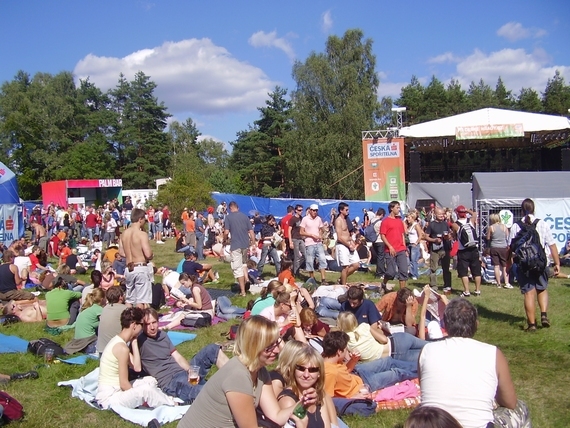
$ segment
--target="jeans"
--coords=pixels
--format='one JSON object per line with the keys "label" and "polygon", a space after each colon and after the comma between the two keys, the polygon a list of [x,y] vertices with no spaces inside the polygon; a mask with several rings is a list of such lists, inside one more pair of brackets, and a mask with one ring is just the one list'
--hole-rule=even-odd
{"label": "jeans", "polygon": [[337,319],[340,312],[342,310],[341,305],[338,300],[330,297],[320,297],[318,304],[315,309],[315,311],[319,316],[324,317],[330,318]]}
{"label": "jeans", "polygon": [[315,258],[318,258],[319,264],[319,269],[327,269],[327,263],[324,250],[322,243],[316,243],[318,244],[310,245],[306,246],[306,270],[310,272],[314,272],[314,264]]}
{"label": "jeans", "polygon": [[233,305],[228,297],[224,296],[219,296],[216,301],[216,316],[223,318],[227,320],[242,317],[246,310],[245,308],[241,308]]}
{"label": "jeans", "polygon": [[166,394],[177,397],[184,400],[185,404],[189,404],[193,402],[201,390],[205,383],[205,379],[211,367],[216,364],[218,354],[220,350],[220,346],[215,344],[209,344],[203,348],[190,360],[189,364],[199,366],[200,383],[196,385],[190,385],[188,381],[188,373],[183,370],[176,374],[167,385],[160,387]]}
{"label": "jeans", "polygon": [[409,253],[409,257],[410,263],[409,268],[411,276],[417,278],[419,277],[418,267],[418,263],[420,256],[420,249],[418,245],[409,245],[408,247]]}
{"label": "jeans", "polygon": [[293,258],[293,271],[294,275],[297,275],[301,266],[302,259],[306,259],[306,253],[305,244],[303,239],[293,239],[293,253],[294,251]]}
{"label": "jeans", "polygon": [[376,242],[373,244],[373,248],[376,253],[376,266],[377,264],[376,272],[376,276],[384,276],[386,272],[385,253],[385,244],[382,242]]}
{"label": "jeans", "polygon": [[412,335],[407,333],[395,333],[392,335],[393,341],[393,347],[391,355],[393,359],[411,362],[417,364],[421,350],[427,342]]}
{"label": "jeans", "polygon": [[197,260],[202,260],[204,259],[204,255],[203,251],[204,247],[204,237],[203,233],[196,233],[196,246]]}
{"label": "jeans", "polygon": [[402,381],[417,378],[418,374],[417,370],[418,364],[406,361],[397,360],[390,357],[386,357],[364,363],[357,364],[354,370],[362,379],[364,383],[368,384],[373,391],[390,386]]}
{"label": "jeans", "polygon": [[271,257],[275,265],[277,276],[280,271],[280,261],[278,253],[275,247],[271,244],[263,244],[262,250],[260,258],[257,267],[258,272],[262,275],[263,274],[263,270],[267,256]]}

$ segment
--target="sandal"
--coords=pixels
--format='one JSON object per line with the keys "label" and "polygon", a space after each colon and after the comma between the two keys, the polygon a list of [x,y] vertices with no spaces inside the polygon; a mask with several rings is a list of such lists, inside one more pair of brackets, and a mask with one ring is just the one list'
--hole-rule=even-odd
{"label": "sandal", "polygon": [[474,291],[474,295],[476,296],[480,296],[481,295],[481,291]]}
{"label": "sandal", "polygon": [[465,292],[465,291],[461,293],[461,297],[469,297],[472,295],[468,292]]}
{"label": "sandal", "polygon": [[524,331],[528,333],[532,333],[536,332],[537,328],[536,329],[536,324],[529,324],[527,328]]}
{"label": "sandal", "polygon": [[547,317],[548,316],[544,315],[542,316],[541,317],[541,323],[543,328],[549,328],[550,326],[550,322]]}

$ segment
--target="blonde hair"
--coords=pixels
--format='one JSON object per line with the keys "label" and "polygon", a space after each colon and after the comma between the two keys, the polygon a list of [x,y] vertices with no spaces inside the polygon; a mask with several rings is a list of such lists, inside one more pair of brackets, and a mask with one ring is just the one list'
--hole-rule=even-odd
{"label": "blonde hair", "polygon": [[81,308],[82,311],[94,305],[95,304],[102,306],[102,302],[104,301],[105,297],[105,292],[103,289],[99,288],[94,288],[92,292],[88,294]]}
{"label": "blonde hair", "polygon": [[64,264],[57,268],[57,273],[60,275],[66,275],[70,274],[71,270],[71,269],[68,265]]}
{"label": "blonde hair", "polygon": [[325,378],[323,357],[313,348],[311,346],[305,345],[297,350],[290,361],[287,372],[288,376],[286,376],[283,372],[281,373],[285,379],[287,385],[298,397],[302,397],[302,390],[298,384],[295,374],[297,365],[310,365],[319,368],[319,375],[315,383],[312,387],[317,391],[317,404],[319,405],[323,403],[324,395],[324,388]]}
{"label": "blonde hair", "polygon": [[313,326],[317,323],[318,319],[317,315],[316,314],[313,309],[309,308],[303,308],[300,313],[299,316],[300,316],[301,324],[309,324]]}
{"label": "blonde hair", "polygon": [[247,368],[251,372],[255,371],[262,367],[258,356],[268,347],[276,342],[279,337],[279,327],[276,323],[258,315],[255,315],[241,322],[237,332],[234,353]]}
{"label": "blonde hair", "polygon": [[350,312],[345,311],[340,313],[337,320],[337,326],[339,330],[346,333],[350,333],[354,332],[355,338],[357,342],[359,340],[359,336],[356,330],[358,327],[358,322],[354,314]]}
{"label": "blonde hair", "polygon": [[489,216],[490,224],[491,225],[495,224],[500,222],[500,216],[498,214],[494,213]]}
{"label": "blonde hair", "polygon": [[282,375],[285,380],[285,387],[290,384],[289,379],[292,377],[290,372],[292,361],[294,361],[296,357],[299,350],[304,347],[309,345],[304,343],[297,340],[291,340],[285,343],[283,348],[280,352],[278,362],[275,370]]}

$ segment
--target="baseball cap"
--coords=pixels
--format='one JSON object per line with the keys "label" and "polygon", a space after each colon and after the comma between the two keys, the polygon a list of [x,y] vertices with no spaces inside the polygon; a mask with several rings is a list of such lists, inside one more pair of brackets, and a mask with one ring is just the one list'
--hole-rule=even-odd
{"label": "baseball cap", "polygon": [[312,210],[318,210],[319,208],[320,207],[316,204],[312,204],[308,207]]}
{"label": "baseball cap", "polygon": [[456,208],[456,212],[459,213],[465,213],[466,211],[466,210],[465,206],[461,205],[460,205]]}

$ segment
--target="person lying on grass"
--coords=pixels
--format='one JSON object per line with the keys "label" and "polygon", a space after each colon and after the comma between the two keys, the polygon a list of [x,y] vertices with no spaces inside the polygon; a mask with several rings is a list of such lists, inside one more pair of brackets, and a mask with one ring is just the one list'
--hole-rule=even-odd
{"label": "person lying on grass", "polygon": [[2,311],[3,315],[14,315],[18,317],[21,322],[38,322],[46,319],[47,314],[46,303],[43,299],[32,303],[24,303],[12,300],[5,305]]}

